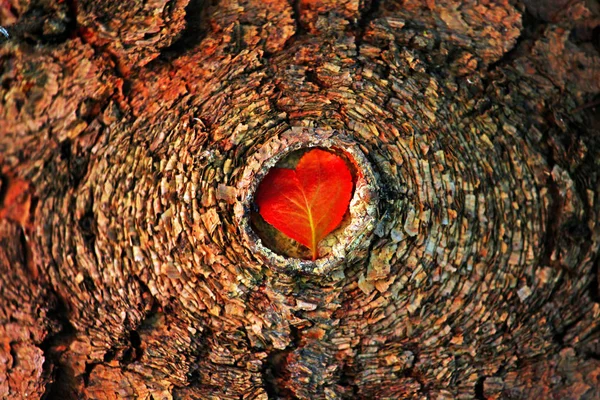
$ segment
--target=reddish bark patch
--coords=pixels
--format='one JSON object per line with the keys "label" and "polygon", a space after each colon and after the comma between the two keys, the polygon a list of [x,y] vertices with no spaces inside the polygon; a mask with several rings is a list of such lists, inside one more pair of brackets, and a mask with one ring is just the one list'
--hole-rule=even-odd
{"label": "reddish bark patch", "polygon": [[0,175],[0,220],[5,219],[19,224],[22,226],[27,226],[30,220],[32,193],[33,191],[31,186],[28,182],[3,171]]}

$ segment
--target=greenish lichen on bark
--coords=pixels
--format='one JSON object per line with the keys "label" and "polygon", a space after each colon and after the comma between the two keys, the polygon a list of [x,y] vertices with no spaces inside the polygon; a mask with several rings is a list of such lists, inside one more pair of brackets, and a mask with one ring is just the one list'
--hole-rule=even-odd
{"label": "greenish lichen on bark", "polygon": [[[127,398],[304,398],[598,398],[600,303],[598,283],[600,152],[597,97],[600,93],[600,56],[593,42],[600,18],[590,2],[532,2],[372,1],[192,1],[123,2],[110,6],[87,1],[58,6],[33,0],[0,7],[0,24],[15,34],[0,40],[0,347],[0,397]],[[377,217],[364,249],[336,264],[331,274],[294,274],[259,257],[245,239],[243,182],[256,154],[275,155],[281,138],[298,132],[343,132],[362,153],[377,177]],[[27,181],[26,197],[13,185]],[[200,31],[185,29],[186,24],[202,27]],[[12,218],[22,211],[30,218]]]}

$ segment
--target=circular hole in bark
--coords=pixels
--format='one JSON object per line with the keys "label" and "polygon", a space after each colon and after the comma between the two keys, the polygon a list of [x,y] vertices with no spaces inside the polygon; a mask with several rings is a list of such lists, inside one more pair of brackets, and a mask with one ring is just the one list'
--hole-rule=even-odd
{"label": "circular hole in bark", "polygon": [[[263,245],[272,251],[282,256],[309,260],[313,259],[310,249],[291,238],[267,222],[265,220],[259,211],[255,196],[253,200],[254,201],[250,216],[251,227],[261,240]],[[353,196],[356,184],[358,173],[356,165],[351,160],[348,154],[341,149],[336,148],[310,147],[306,147],[287,153],[272,167],[295,170],[300,159],[308,152],[314,149],[319,149],[334,154],[344,161],[351,175],[352,184],[351,197]],[[334,230],[321,240],[318,246],[318,258],[323,258],[329,256],[334,245],[340,241],[340,236],[351,221],[349,203],[341,221]],[[260,190],[262,181],[258,186]]]}
{"label": "circular hole in bark", "polygon": [[[299,272],[313,274],[322,274],[355,258],[363,258],[366,254],[376,222],[378,201],[377,188],[377,179],[365,154],[354,140],[337,131],[329,131],[301,128],[293,128],[266,142],[248,157],[247,165],[238,183],[239,202],[235,206],[238,219],[246,247],[252,255],[285,272]],[[353,187],[350,203],[340,225],[320,242],[318,257],[314,262],[307,248],[284,235],[265,221],[261,216],[255,201],[256,191],[262,181],[273,167],[293,169],[304,154],[315,147],[335,154],[344,160],[349,168],[352,177]]]}

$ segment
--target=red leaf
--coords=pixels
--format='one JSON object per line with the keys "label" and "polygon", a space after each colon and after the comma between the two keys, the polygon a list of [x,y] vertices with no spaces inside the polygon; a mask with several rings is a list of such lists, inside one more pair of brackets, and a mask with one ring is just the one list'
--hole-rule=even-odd
{"label": "red leaf", "polygon": [[314,261],[318,256],[318,244],[321,240],[338,227],[347,210],[352,193],[352,177],[346,162],[338,156],[329,152],[318,149],[313,149],[305,153],[298,163],[295,170],[280,168],[273,168],[266,176],[257,189],[256,200],[261,216],[270,224],[289,237],[301,243],[310,249]]}

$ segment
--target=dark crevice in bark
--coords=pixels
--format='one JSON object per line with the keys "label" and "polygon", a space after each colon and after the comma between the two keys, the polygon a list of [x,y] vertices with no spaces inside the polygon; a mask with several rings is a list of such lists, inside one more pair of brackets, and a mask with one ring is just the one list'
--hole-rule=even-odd
{"label": "dark crevice in bark", "polygon": [[[44,370],[51,369],[53,376],[53,381],[46,389],[43,399],[60,399],[65,400],[78,398],[74,391],[77,389],[76,381],[80,379],[87,387],[92,372],[96,366],[105,363],[109,363],[118,357],[119,363],[123,366],[140,360],[143,355],[143,349],[139,332],[135,329],[131,329],[125,339],[125,348],[123,342],[119,342],[106,351],[102,361],[94,361],[86,363],[84,373],[80,376],[74,376],[72,370],[62,363],[61,357],[77,336],[77,332],[67,319],[68,311],[64,302],[55,294],[58,301],[56,307],[48,313],[48,318],[58,320],[61,327],[60,331],[46,338],[40,347],[44,352],[45,359]],[[152,298],[152,306],[145,318],[139,325],[140,326],[159,311],[158,303]],[[95,284],[87,275],[83,282],[87,291],[94,291]],[[143,292],[150,292],[144,283],[139,281]]]}
{"label": "dark crevice in bark", "polygon": [[209,327],[205,327],[205,330],[199,338],[199,351],[195,354],[196,362],[191,364],[189,374],[188,372],[187,378],[189,386],[202,385],[203,383],[200,375],[199,368],[200,368],[199,363],[206,358],[210,350],[210,346],[208,342],[208,338],[213,337],[214,333]]}
{"label": "dark crevice in bark", "polygon": [[593,277],[590,283],[589,292],[591,299],[595,302],[600,303],[600,258],[597,258],[594,266],[592,269],[592,273]]}
{"label": "dark crevice in bark", "polygon": [[525,10],[522,15],[522,26],[521,33],[517,39],[513,47],[502,56],[501,58],[494,62],[489,64],[487,70],[490,72],[508,65],[516,59],[523,55],[525,55],[534,43],[542,36],[544,27],[546,26],[543,22],[532,15],[529,11]]}
{"label": "dark crevice in bark", "polygon": [[306,77],[306,81],[315,84],[321,90],[331,87],[327,83],[319,79],[318,75],[313,68],[308,68],[306,71],[305,75]]}
{"label": "dark crevice in bark", "polygon": [[50,7],[43,5],[35,5],[31,8],[27,9],[21,16],[14,12],[13,15],[17,15],[18,19],[16,23],[4,28],[8,34],[8,39],[4,35],[0,35],[2,39],[24,42],[34,46],[39,44],[52,46],[61,44],[72,38],[77,29],[77,25],[76,0],[72,0],[64,2],[58,2]]}
{"label": "dark crevice in bark", "polygon": [[414,365],[418,362],[418,356],[416,352],[413,352],[415,359],[413,365],[405,370],[402,375],[404,377],[408,377],[413,379],[419,383],[420,387],[419,392],[426,397],[429,398],[430,392],[430,388],[427,382],[427,378],[422,375]]}
{"label": "dark crevice in bark", "polygon": [[290,327],[292,342],[284,349],[271,351],[263,365],[262,372],[264,387],[269,399],[276,399],[280,398],[293,399],[297,398],[289,389],[281,387],[278,380],[288,378],[289,374],[286,369],[288,355],[300,346],[301,335],[300,330],[292,326]]}
{"label": "dark crevice in bark", "polygon": [[93,254],[95,258],[99,265],[101,265],[100,261],[95,250],[95,245],[97,230],[96,218],[93,211],[94,200],[94,196],[91,196],[85,212],[77,222],[84,244],[91,254]]}
{"label": "dark crevice in bark", "polygon": [[129,340],[131,344],[132,354],[132,362],[140,361],[144,353],[144,350],[142,346],[141,337],[137,330],[132,330],[129,336]]}
{"label": "dark crevice in bark", "polygon": [[599,110],[600,102],[600,96],[595,96],[595,98],[588,102],[572,110],[573,114],[577,113],[581,111],[588,110],[592,113],[594,114],[598,114]]}
{"label": "dark crevice in bark", "polygon": [[78,16],[78,1],[80,0],[66,0],[65,2],[67,5],[69,13],[69,23],[70,25],[68,27],[70,36],[74,36],[76,34],[78,27],[77,14]]}
{"label": "dark crevice in bark", "polygon": [[[89,30],[88,28],[82,28],[78,30],[80,39],[92,48],[95,54],[105,61],[105,65],[110,66],[115,76],[121,78],[123,82],[121,87],[123,96],[127,99],[128,94],[128,88],[132,86],[128,79],[129,73],[124,66],[118,56],[106,50],[106,46],[94,44],[85,38],[86,35]],[[106,101],[110,100],[111,96]]]}
{"label": "dark crevice in bark", "polygon": [[[106,351],[103,357],[103,363],[109,363],[112,361],[117,360],[122,367],[140,360],[143,355],[143,350],[141,344],[141,338],[139,332],[135,329],[131,329],[122,340]],[[87,386],[87,380],[85,376],[89,377],[89,375],[95,366],[101,362],[94,362],[92,363],[86,364],[86,375],[83,376]],[[154,315],[149,315],[148,318],[150,318]]]}
{"label": "dark crevice in bark", "polygon": [[141,347],[141,339],[137,330],[134,329],[129,331],[126,338],[124,340],[124,349],[122,343],[110,349],[104,356],[104,362],[108,362],[114,360],[118,350],[119,350],[119,362],[122,367],[140,360],[143,355],[143,350]]}
{"label": "dark crevice in bark", "polygon": [[33,264],[31,249],[27,242],[26,232],[24,227],[19,226],[19,239],[22,250],[22,256],[23,264],[26,268],[28,273],[34,282],[37,280],[37,273]]}
{"label": "dark crevice in bark", "polygon": [[349,388],[352,393],[351,394],[350,398],[354,399],[358,397],[359,390],[359,386],[355,382],[355,378],[356,374],[352,367],[345,363],[341,370],[341,372],[337,384],[342,387]]}
{"label": "dark crevice in bark", "polygon": [[360,31],[360,35],[356,36],[360,38],[370,22],[372,21],[380,10],[381,0],[365,0],[360,2],[362,2],[366,4],[363,11],[360,16],[356,24],[356,28]]}
{"label": "dark crevice in bark", "polygon": [[[567,152],[576,154],[578,150],[576,145],[582,142],[588,149],[584,157],[573,172],[573,180],[575,189],[583,204],[583,214],[580,219],[569,221],[566,231],[566,237],[570,242],[581,247],[583,254],[587,254],[591,251],[593,233],[586,223],[594,215],[593,202],[588,193],[588,188],[593,188],[594,182],[597,178],[599,173],[596,165],[597,158],[600,154],[600,119],[597,105],[585,106],[579,110],[584,112],[580,122],[571,128],[573,132],[583,132],[583,136],[572,138],[575,143],[571,152],[569,148]],[[591,267],[592,279],[590,287],[590,296],[595,301],[599,302],[598,287],[598,265],[600,258],[596,255],[595,267]],[[596,96],[592,101],[600,105],[600,96]]]}
{"label": "dark crevice in bark", "polygon": [[[7,175],[2,174],[2,170],[0,167],[0,208],[4,204],[6,196],[8,192],[9,184],[9,179]],[[1,167],[1,162],[2,160],[0,157],[0,165]]]}
{"label": "dark crevice in bark", "polygon": [[[110,363],[115,360],[119,361],[119,366],[124,367],[132,363],[140,361],[144,353],[140,335],[138,330],[146,325],[148,321],[161,312],[157,301],[152,297],[152,305],[151,309],[145,316],[144,320],[136,327],[128,327],[129,331],[124,338],[116,343],[109,349],[104,354],[102,361],[97,361],[86,363],[85,370],[82,379],[85,386],[89,386],[90,377],[93,371],[98,365]],[[149,293],[149,289],[141,280],[137,279],[142,288],[142,292]],[[127,319],[124,323],[125,327],[132,324]]]}
{"label": "dark crevice in bark", "polygon": [[175,58],[184,54],[193,48],[198,46],[206,36],[207,30],[207,9],[218,4],[218,0],[191,0],[185,9],[186,14],[185,19],[185,27],[177,40],[173,42],[170,46],[161,51],[161,55],[158,59],[167,60]]}
{"label": "dark crevice in bark", "polygon": [[600,26],[598,26],[592,30],[591,39],[594,47],[599,53],[600,51]]}
{"label": "dark crevice in bark", "polygon": [[291,4],[293,12],[292,13],[292,17],[295,22],[295,33],[287,40],[285,44],[284,49],[286,49],[290,43],[292,43],[300,37],[304,36],[307,32],[306,28],[302,24],[300,18],[301,13],[300,6],[300,0],[291,0]]}
{"label": "dark crevice in bark", "polygon": [[88,164],[88,159],[77,154],[73,154],[73,145],[74,145],[70,139],[66,139],[59,144],[60,158],[67,163],[68,183],[73,188],[77,188],[83,179],[87,172]]}
{"label": "dark crevice in bark", "polygon": [[[90,363],[86,363],[84,372],[82,376],[82,378],[83,382],[86,387],[89,386],[89,379],[95,367],[101,363],[98,362],[94,362]],[[104,358],[104,362],[108,362],[112,360]]]}
{"label": "dark crevice in bark", "polygon": [[360,46],[362,45],[363,39],[364,34],[370,22],[373,21],[378,14],[380,9],[381,0],[372,0],[369,5],[366,9],[361,15],[359,20],[357,24],[357,29],[355,34],[356,40],[357,55],[360,51]]}
{"label": "dark crevice in bark", "polygon": [[[552,201],[549,207],[545,231],[545,236],[542,248],[542,254],[540,258],[540,265],[550,265],[551,263],[552,254],[556,246],[556,235],[558,231],[558,227],[561,217],[562,211],[562,207],[559,190],[551,175],[547,178],[548,192]],[[551,172],[555,164],[554,155],[554,151],[550,148],[546,156],[546,160],[548,165],[548,168]]]}
{"label": "dark crevice in bark", "polygon": [[486,400],[486,398],[484,392],[484,382],[486,378],[485,376],[480,376],[477,381],[474,389],[475,391],[474,396],[475,394],[475,399],[480,400]]}
{"label": "dark crevice in bark", "polygon": [[[549,210],[543,256],[542,261],[547,265],[551,265],[559,271],[560,277],[549,299],[553,297],[565,279],[570,279],[575,273],[558,262],[551,260],[552,251],[579,246],[581,254],[580,258],[585,257],[591,250],[593,233],[586,224],[593,214],[592,204],[588,195],[588,188],[592,188],[597,174],[595,161],[600,144],[597,138],[593,114],[589,111],[577,122],[573,122],[576,118],[573,114],[564,117],[553,112],[549,112],[547,119],[553,125],[545,133],[541,143],[550,143],[544,147],[549,172],[557,165],[569,173],[574,185],[574,190],[581,201],[583,208],[581,217],[572,217],[566,220],[562,216],[562,200],[557,183],[553,179],[551,174],[548,178],[548,187],[552,202]],[[599,302],[598,287],[598,257],[590,269],[592,276],[588,287],[586,291],[592,301]],[[563,347],[563,338],[570,328],[581,320],[582,315],[553,337]],[[565,157],[570,160],[577,159],[577,154],[582,143],[588,150],[583,158],[579,160],[575,166],[566,162]],[[579,136],[565,132],[568,126],[568,132],[581,132]]]}
{"label": "dark crevice in bark", "polygon": [[8,368],[8,370],[15,369],[13,368],[17,367],[19,362],[17,353],[14,347],[14,343],[13,342],[9,342],[11,343],[8,343],[9,349],[9,353],[11,356],[12,360],[11,364]]}
{"label": "dark crevice in bark", "polygon": [[[572,272],[557,262],[552,260],[552,256],[557,247],[557,239],[562,217],[563,206],[558,185],[554,180],[551,174],[547,179],[547,187],[551,202],[548,208],[546,226],[544,230],[544,237],[541,250],[539,265],[549,266],[557,270],[559,275],[553,289],[546,299],[550,302],[560,290],[566,280],[571,278]],[[560,347],[564,347],[564,337],[572,327],[576,325],[581,318],[579,318],[566,325],[560,330],[555,330],[553,337],[553,341]],[[548,166],[548,170],[552,171],[557,162],[555,158],[555,151],[552,146],[545,146],[545,158]],[[541,142],[548,143],[552,128],[548,128]]]}
{"label": "dark crevice in bark", "polygon": [[570,330],[578,324],[584,317],[583,315],[578,318],[564,326],[560,331],[556,331],[553,336],[553,341],[558,344],[560,348],[564,348],[565,346],[564,338],[568,334]]}
{"label": "dark crevice in bark", "polygon": [[76,331],[68,319],[68,308],[57,293],[53,293],[56,303],[55,307],[48,312],[47,319],[56,321],[60,329],[56,333],[48,335],[39,347],[43,351],[45,360],[43,366],[44,372],[52,375],[51,383],[47,386],[42,399],[61,399],[66,400],[75,398],[73,380],[76,378],[70,374],[68,369],[64,368],[61,364],[61,357],[65,350],[67,350],[70,344],[76,337]]}

